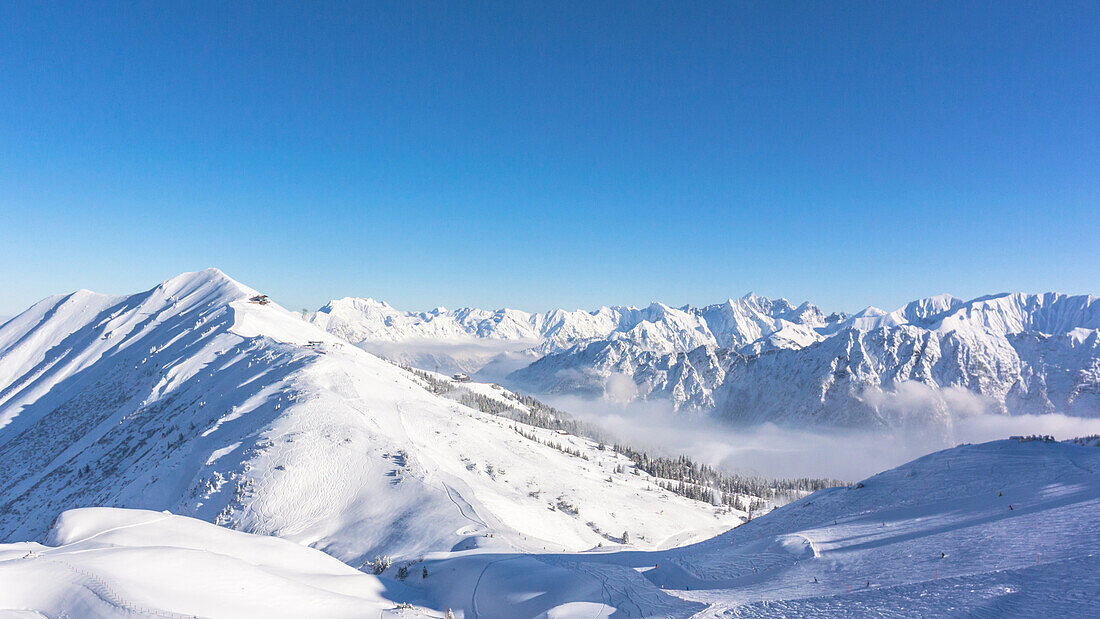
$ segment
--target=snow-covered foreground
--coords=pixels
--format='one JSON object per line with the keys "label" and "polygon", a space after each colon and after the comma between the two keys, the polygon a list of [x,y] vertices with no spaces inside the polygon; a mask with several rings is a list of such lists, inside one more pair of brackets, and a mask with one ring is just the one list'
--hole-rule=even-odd
{"label": "snow-covered foreground", "polygon": [[176,617],[375,617],[396,606],[392,600],[408,593],[401,586],[358,571],[325,554],[285,540],[237,532],[190,518],[143,510],[91,508],[64,512],[44,543],[0,544],[0,615],[66,617],[122,617],[145,616]]}
{"label": "snow-covered foreground", "polygon": [[532,556],[486,553],[432,561],[428,570],[448,576],[432,583],[437,598],[485,617],[533,616],[563,604],[585,616],[673,616],[1091,616],[1100,608],[1100,448],[1067,444],[1006,440],[945,450],[877,475],[853,487],[823,490],[708,541],[668,551],[571,554]]}
{"label": "snow-covered foreground", "polygon": [[[945,450],[877,475],[853,487],[824,490],[775,510],[725,534],[694,545],[659,551],[595,550],[576,553],[507,551],[506,545],[433,553],[411,564],[404,582],[394,580],[396,564],[381,579],[361,574],[316,551],[284,541],[225,530],[195,520],[146,511],[96,509],[65,512],[44,545],[33,543],[0,545],[0,609],[35,610],[47,615],[96,616],[155,610],[199,616],[440,616],[450,607],[458,617],[519,617],[992,616],[1092,616],[1100,604],[1100,447],[1038,441],[1006,440]],[[409,601],[416,607],[399,611],[395,605]]]}

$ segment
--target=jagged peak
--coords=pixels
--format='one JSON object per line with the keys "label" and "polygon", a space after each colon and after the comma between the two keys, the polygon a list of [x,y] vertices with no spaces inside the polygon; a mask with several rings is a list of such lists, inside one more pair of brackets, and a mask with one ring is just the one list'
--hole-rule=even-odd
{"label": "jagged peak", "polygon": [[369,297],[354,297],[349,296],[329,301],[326,305],[322,306],[318,311],[324,313],[329,313],[336,309],[343,308],[359,311],[374,309],[381,309],[395,311],[393,307],[386,302]]}

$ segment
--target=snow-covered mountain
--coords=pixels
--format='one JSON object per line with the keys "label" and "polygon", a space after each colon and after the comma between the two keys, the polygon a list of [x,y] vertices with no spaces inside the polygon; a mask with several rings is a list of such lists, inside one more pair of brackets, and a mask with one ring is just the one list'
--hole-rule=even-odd
{"label": "snow-covered mountain", "polygon": [[465,372],[495,378],[527,365],[546,354],[559,352],[582,343],[602,341],[626,342],[639,351],[666,353],[690,350],[700,346],[741,347],[755,343],[766,349],[804,346],[821,338],[814,329],[830,325],[819,309],[807,303],[795,307],[784,299],[774,300],[750,294],[739,299],[700,308],[685,306],[677,309],[657,302],[645,308],[620,306],[604,307],[592,312],[556,310],[537,314],[508,309],[492,311],[467,308],[453,311],[440,308],[427,312],[405,312],[373,299],[346,298],[333,301],[307,317],[314,324],[365,349],[400,363],[446,372]]}
{"label": "snow-covered mountain", "polygon": [[[890,426],[950,422],[950,410],[1043,414],[1053,412],[1090,417],[1100,416],[1100,301],[1094,296],[1005,294],[965,302],[948,295],[917,301],[891,313],[870,308],[847,318],[822,324],[788,322],[781,329],[741,347],[706,346],[663,353],[614,339],[583,342],[565,350],[549,354],[508,376],[511,384],[539,393],[607,394],[611,377],[629,377],[637,397],[666,400],[674,406],[710,411],[734,421],[863,426]],[[775,346],[771,343],[790,331],[799,334]],[[619,379],[615,394],[623,393]]]}
{"label": "snow-covered mountain", "polygon": [[590,441],[480,412],[430,392],[421,378],[355,347],[271,302],[215,269],[173,277],[150,290],[130,296],[108,296],[85,291],[47,298],[0,327],[0,540],[42,539],[57,513],[79,506],[114,506],[170,511],[254,533],[274,535],[316,547],[357,566],[377,553],[408,556],[434,550],[502,543],[508,549],[587,549],[629,530],[633,546],[657,547],[712,535],[740,522],[741,512],[694,501],[657,489],[649,475],[622,473],[631,461]]}
{"label": "snow-covered mountain", "polygon": [[1088,417],[1100,415],[1100,304],[1096,297],[1017,293],[981,297],[968,302],[946,294],[914,301],[892,312],[870,307],[851,315],[825,315],[815,306],[749,295],[712,306],[674,308],[657,303],[644,308],[610,306],[591,312],[558,310],[537,315],[514,310],[442,309],[421,313],[404,312],[370,299],[340,299],[309,317],[313,323],[361,347],[398,362],[422,368],[476,374],[529,392],[667,401],[675,408],[709,412],[733,421],[848,426],[948,425],[959,410],[1020,414],[1062,413]]}

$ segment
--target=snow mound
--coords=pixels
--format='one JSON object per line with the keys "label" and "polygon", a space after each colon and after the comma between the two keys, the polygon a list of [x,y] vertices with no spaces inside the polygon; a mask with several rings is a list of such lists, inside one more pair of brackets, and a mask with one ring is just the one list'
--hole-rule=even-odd
{"label": "snow mound", "polygon": [[135,616],[190,617],[357,617],[375,615],[394,607],[379,579],[356,570],[323,553],[284,540],[241,533],[196,520],[167,513],[128,509],[90,508],[67,511],[58,518],[45,545],[34,543],[0,544],[0,608],[29,610],[49,616],[126,617]]}

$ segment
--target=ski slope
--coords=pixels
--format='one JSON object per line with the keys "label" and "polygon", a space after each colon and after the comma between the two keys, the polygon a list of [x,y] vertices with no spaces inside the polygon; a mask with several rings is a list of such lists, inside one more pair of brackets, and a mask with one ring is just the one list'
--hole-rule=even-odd
{"label": "ski slope", "polygon": [[[1006,440],[942,450],[852,486],[823,490],[706,541],[667,550],[641,551],[608,546],[581,552],[517,551],[493,544],[428,553],[424,558],[398,562],[380,578],[363,575],[316,551],[286,541],[227,530],[184,517],[138,510],[90,509],[65,512],[44,542],[0,545],[0,609],[33,609],[47,614],[122,615],[135,611],[223,617],[441,616],[449,608],[459,617],[594,617],[1011,616],[1092,616],[1100,598],[1100,448],[1091,444]],[[394,579],[398,564],[411,568],[404,582]]]}
{"label": "ski slope", "polygon": [[443,585],[436,595],[457,606],[467,597],[464,610],[480,617],[535,616],[556,607],[597,610],[587,616],[759,617],[800,616],[1093,616],[1100,603],[1100,448],[1069,444],[1006,440],[945,450],[872,477],[855,486],[823,490],[702,543],[666,551],[565,554],[531,556],[494,554],[443,559],[428,569],[438,572],[453,567],[465,577]]}

